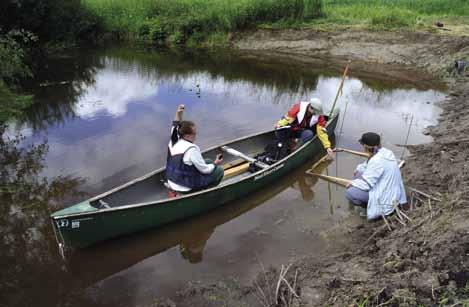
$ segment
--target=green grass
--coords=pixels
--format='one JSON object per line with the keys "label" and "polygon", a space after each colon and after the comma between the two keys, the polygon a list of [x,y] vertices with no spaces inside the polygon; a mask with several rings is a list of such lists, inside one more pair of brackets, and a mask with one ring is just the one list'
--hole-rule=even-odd
{"label": "green grass", "polygon": [[350,25],[362,25],[371,27],[386,28],[400,28],[404,27],[411,28],[422,25],[424,20],[432,20],[456,16],[469,16],[469,1],[465,0],[323,0],[324,4],[324,11],[326,18],[320,21],[323,22]]}
{"label": "green grass", "polygon": [[469,0],[239,0],[235,1],[231,0],[82,0],[84,5],[103,20],[106,31],[116,34],[120,37],[128,36],[158,43],[186,44],[191,46],[206,42],[210,44],[226,44],[227,33],[234,32],[261,25],[268,27],[298,27],[317,24],[350,25],[381,29],[405,28],[409,29],[432,24],[434,20],[462,16],[469,16]]}
{"label": "green grass", "polygon": [[[175,44],[185,44],[189,39],[196,40],[204,40],[209,36],[213,39],[213,33],[225,33],[239,31],[263,23],[270,23],[284,20],[291,20],[302,21],[311,19],[322,15],[322,4],[321,0],[183,0],[82,0],[85,6],[103,19],[106,30],[121,35],[128,35],[152,41],[169,41]],[[217,41],[220,35],[216,35]]]}

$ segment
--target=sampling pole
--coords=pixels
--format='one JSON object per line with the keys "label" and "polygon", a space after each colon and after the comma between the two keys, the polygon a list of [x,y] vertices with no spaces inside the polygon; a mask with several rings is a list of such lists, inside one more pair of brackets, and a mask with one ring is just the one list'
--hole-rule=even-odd
{"label": "sampling pole", "polygon": [[335,110],[336,103],[342,91],[344,82],[347,75],[348,70],[349,66],[351,63],[351,61],[349,60],[344,70],[344,71],[341,82],[338,89],[337,93],[334,100],[332,108],[329,115],[330,118],[333,114],[334,108]]}

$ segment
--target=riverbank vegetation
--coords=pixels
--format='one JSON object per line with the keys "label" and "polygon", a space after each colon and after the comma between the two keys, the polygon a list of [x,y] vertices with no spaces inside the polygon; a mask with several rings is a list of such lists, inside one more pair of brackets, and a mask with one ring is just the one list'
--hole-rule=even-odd
{"label": "riverbank vegetation", "polygon": [[405,27],[410,28],[430,26],[436,21],[451,17],[458,17],[469,16],[469,2],[465,0],[361,0],[324,0],[323,8],[325,17],[318,22],[341,25],[361,25],[367,27],[388,29]]}
{"label": "riverbank vegetation", "polygon": [[100,25],[99,18],[93,13],[82,6],[80,1],[74,0],[16,0],[14,1],[1,1],[0,6],[0,123],[20,115],[22,110],[33,102],[30,96],[17,94],[25,91],[23,86],[25,81],[34,79],[36,69],[41,65],[42,59],[47,53],[61,49],[68,46],[73,46],[77,43],[94,39],[100,31]]}
{"label": "riverbank vegetation", "polygon": [[140,0],[136,2],[129,0],[84,0],[84,5],[94,13],[102,18],[106,31],[121,39],[139,39],[160,44],[168,43],[172,45],[183,44],[191,46],[203,43],[215,44],[226,43],[231,33],[257,26],[274,27],[280,28],[309,26],[317,24],[363,26],[369,28],[387,29],[424,27],[433,24],[435,20],[447,17],[469,16],[469,3],[465,0],[336,0],[244,0],[240,1],[218,0]]}
{"label": "riverbank vegetation", "polygon": [[131,37],[159,43],[197,45],[201,42],[219,37],[224,38],[228,32],[234,32],[255,26],[261,23],[270,23],[280,21],[291,23],[299,22],[321,16],[322,12],[322,0],[242,0],[238,1],[220,0],[175,0],[171,1],[159,0],[141,0],[137,2],[129,0],[84,0],[85,5],[103,19],[106,30],[119,37]]}

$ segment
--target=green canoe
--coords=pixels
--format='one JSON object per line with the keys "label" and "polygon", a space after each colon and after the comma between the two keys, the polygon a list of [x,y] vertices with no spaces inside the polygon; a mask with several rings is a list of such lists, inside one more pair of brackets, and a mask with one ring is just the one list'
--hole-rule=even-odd
{"label": "green canoe", "polygon": [[[317,154],[324,150],[318,138],[314,137],[286,157],[266,168],[253,173],[245,172],[223,181],[216,187],[175,198],[167,198],[168,193],[163,181],[165,169],[161,168],[104,193],[59,211],[54,212],[51,216],[53,226],[60,251],[71,248],[82,248],[112,238],[156,227],[206,212],[228,202],[242,197],[271,184],[300,166]],[[203,153],[205,158],[214,159],[221,146],[228,146],[251,157],[263,151],[266,145],[274,141],[274,130],[242,138],[210,148]],[[340,114],[336,113],[330,120],[327,127],[328,134],[332,136]],[[238,158],[226,155],[224,159],[228,164]]]}
{"label": "green canoe", "polygon": [[[206,213],[146,231],[132,234],[126,236],[108,240],[99,244],[75,251],[67,260],[67,272],[70,276],[67,286],[83,289],[97,282],[124,270],[144,260],[172,248],[177,247],[187,261],[194,263],[202,260],[206,243],[218,227],[240,216],[253,209],[265,204],[269,200],[289,188],[297,189],[304,201],[311,201],[314,196],[313,188],[319,178],[307,176],[304,174],[321,156],[319,152],[315,157],[309,160],[299,168],[268,186],[247,196],[219,207]],[[318,172],[327,167],[328,163],[323,163],[315,169]],[[185,249],[190,252],[195,250],[195,254],[184,253]],[[97,268],[93,270],[83,270],[88,267]]]}

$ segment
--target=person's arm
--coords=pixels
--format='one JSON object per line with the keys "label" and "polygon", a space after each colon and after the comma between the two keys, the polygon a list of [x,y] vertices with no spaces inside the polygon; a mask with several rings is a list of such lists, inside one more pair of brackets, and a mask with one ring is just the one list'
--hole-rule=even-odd
{"label": "person's arm", "polygon": [[300,105],[298,104],[294,104],[282,118],[277,122],[276,127],[277,128],[283,127],[292,124],[295,120],[297,114],[298,114],[300,107]]}
{"label": "person's arm", "polygon": [[328,136],[326,128],[326,121],[323,115],[320,115],[318,121],[316,125],[316,133],[323,146],[326,150],[330,158],[334,158],[334,152],[331,147],[331,143]]}
{"label": "person's arm", "polygon": [[277,122],[276,127],[279,128],[292,124],[295,118],[289,117],[288,114],[286,114]]}
{"label": "person's arm", "polygon": [[178,105],[175,115],[174,120],[174,121],[179,122],[182,120],[182,117],[184,109],[185,109],[185,105],[183,104],[182,104]]}
{"label": "person's arm", "polygon": [[215,167],[215,165],[210,163],[211,164],[207,164],[203,158],[200,151],[196,148],[190,148],[186,153],[185,155],[187,155],[187,159],[196,167],[198,171],[204,174],[208,174],[212,173]]}
{"label": "person's arm", "polygon": [[179,139],[178,131],[179,125],[182,119],[183,112],[185,107],[182,103],[181,105],[179,105],[176,111],[174,119],[172,124],[171,131],[171,135],[170,142],[169,146],[174,146]]}
{"label": "person's arm", "polygon": [[367,191],[372,189],[377,183],[381,177],[384,172],[384,168],[380,161],[374,161],[370,160],[367,165],[365,171],[357,178],[352,181],[352,185],[363,190]]}

